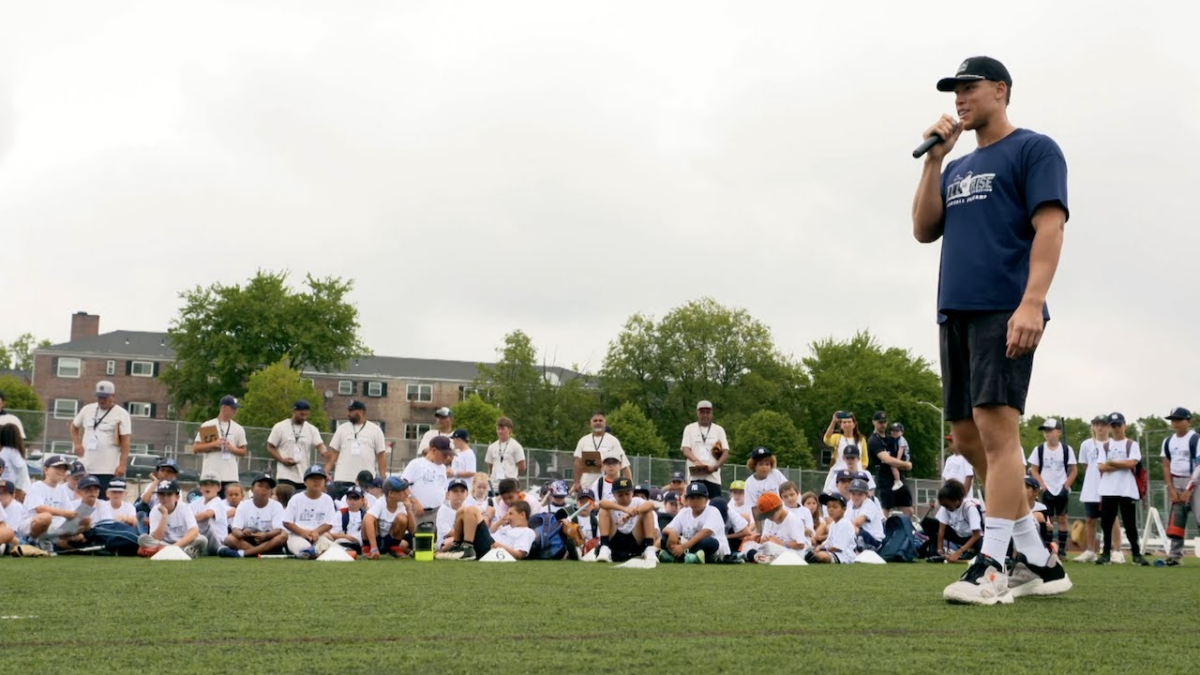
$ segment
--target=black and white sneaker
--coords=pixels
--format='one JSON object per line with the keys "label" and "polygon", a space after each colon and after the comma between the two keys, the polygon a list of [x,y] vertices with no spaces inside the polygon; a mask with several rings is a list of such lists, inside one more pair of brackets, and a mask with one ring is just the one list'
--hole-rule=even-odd
{"label": "black and white sneaker", "polygon": [[1058,557],[1052,552],[1046,566],[1037,566],[1029,562],[1023,554],[1018,554],[1016,561],[1009,572],[1008,588],[1014,597],[1031,596],[1048,596],[1059,595],[1072,589],[1072,583]]}
{"label": "black and white sneaker", "polygon": [[1009,578],[1001,564],[989,556],[979,555],[959,580],[944,588],[943,597],[947,602],[958,604],[989,605],[1002,604],[1011,604],[1015,598],[1009,590]]}

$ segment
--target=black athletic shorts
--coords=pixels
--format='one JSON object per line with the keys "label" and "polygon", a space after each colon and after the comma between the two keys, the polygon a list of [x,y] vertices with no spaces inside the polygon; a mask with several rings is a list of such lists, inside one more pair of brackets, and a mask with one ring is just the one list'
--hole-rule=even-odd
{"label": "black athletic shorts", "polygon": [[1092,519],[1097,519],[1101,518],[1101,506],[1100,502],[1082,502],[1086,519],[1087,518]]}
{"label": "black athletic shorts", "polygon": [[1016,359],[1006,357],[1008,322],[1012,312],[949,312],[945,322],[940,325],[940,345],[942,378],[946,419],[952,421],[971,418],[974,407],[995,405],[1010,406],[1023,414],[1032,371],[1034,351]]}
{"label": "black athletic shorts", "polygon": [[645,549],[635,539],[634,535],[616,531],[609,539],[609,546],[613,562],[624,562],[641,555]]}
{"label": "black athletic shorts", "polygon": [[886,484],[877,479],[876,496],[879,500],[882,508],[885,512],[892,509],[899,508],[909,508],[913,507],[913,500],[912,489],[907,480],[900,490],[892,491],[893,478],[889,475]]}
{"label": "black athletic shorts", "polygon": [[1068,510],[1069,493],[1065,488],[1060,494],[1054,495],[1046,491],[1042,491],[1040,500],[1046,507],[1045,514],[1047,518],[1067,514]]}

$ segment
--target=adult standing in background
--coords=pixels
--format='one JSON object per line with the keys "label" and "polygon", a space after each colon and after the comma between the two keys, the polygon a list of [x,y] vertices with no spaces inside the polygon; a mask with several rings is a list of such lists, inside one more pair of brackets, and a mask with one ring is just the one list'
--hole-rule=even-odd
{"label": "adult standing in background", "polygon": [[418,455],[424,455],[429,446],[432,439],[436,437],[445,437],[449,440],[454,429],[454,418],[453,411],[447,407],[440,407],[434,412],[435,420],[435,427],[424,434],[418,446]]}
{"label": "adult standing in background", "polygon": [[833,452],[830,469],[822,492],[828,493],[835,490],[837,472],[846,469],[846,462],[842,455],[843,448],[853,445],[861,449],[868,447],[867,440],[859,429],[856,417],[853,412],[837,411],[833,416],[824,436],[824,442]]}
{"label": "adult standing in background", "polygon": [[1184,551],[1184,536],[1189,515],[1193,513],[1200,513],[1200,490],[1188,491],[1191,473],[1200,465],[1200,439],[1191,427],[1192,413],[1187,408],[1176,407],[1166,417],[1174,434],[1164,440],[1162,447],[1163,474],[1165,479],[1170,505],[1170,511],[1166,528],[1171,544],[1166,566],[1175,566],[1181,564]]}
{"label": "adult standing in background", "polygon": [[[600,466],[604,458],[613,457],[620,461],[620,474],[632,480],[630,464],[618,439],[607,431],[606,415],[602,412],[595,412],[590,421],[592,432],[579,440],[574,455],[574,483],[571,491],[577,495],[581,489],[591,488],[602,476]],[[596,453],[598,458],[587,459],[584,453]]]}
{"label": "adult standing in background", "polygon": [[319,457],[325,454],[326,450],[319,431],[314,425],[308,422],[311,406],[308,401],[301,399],[294,402],[292,416],[274,425],[267,442],[267,451],[277,462],[276,477],[277,481],[292,486],[296,492],[304,490],[303,476],[311,464],[312,451],[316,450]]}
{"label": "adult standing in background", "polygon": [[[899,509],[907,516],[913,516],[913,498],[910,486],[904,481],[903,472],[912,470],[912,461],[903,457],[903,450],[899,443],[899,436],[892,435],[891,430],[903,432],[903,426],[897,423],[889,430],[885,413],[882,420],[878,419],[881,414],[877,413],[874,421],[875,429],[868,441],[868,454],[876,460],[877,487],[877,496],[885,513],[893,509]],[[893,468],[901,472],[900,485],[898,489],[894,486]]]}
{"label": "adult standing in background", "polygon": [[333,500],[340,499],[354,483],[361,471],[370,471],[378,478],[387,477],[387,441],[380,426],[366,419],[366,405],[358,400],[353,400],[348,406],[348,422],[339,425],[329,445],[329,451],[326,456],[325,472],[333,475],[333,482],[329,484],[328,491]]}
{"label": "adult standing in background", "polygon": [[[731,455],[729,442],[724,428],[713,422],[713,404],[707,400],[701,400],[696,407],[697,421],[689,424],[684,429],[681,444],[681,452],[688,461],[686,483],[701,481],[708,490],[710,500],[720,498],[722,494],[721,466],[725,465]],[[678,492],[682,496],[684,483],[681,479]]]}
{"label": "adult standing in background", "polygon": [[[217,417],[202,424],[193,446],[193,452],[204,455],[200,475],[211,475],[216,477],[221,484],[219,496],[223,499],[228,485],[239,482],[238,460],[248,455],[247,440],[244,428],[234,420],[240,404],[235,397],[227,395],[221,399],[219,413]],[[201,436],[204,428],[216,428],[217,437],[207,442],[202,441]]]}
{"label": "adult standing in background", "polygon": [[100,496],[107,501],[107,491],[109,484],[114,477],[124,477],[128,461],[132,428],[131,416],[125,409],[115,403],[115,387],[111,381],[99,381],[96,386],[96,402],[84,406],[73,420],[70,431],[75,454],[83,463],[88,473],[95,476],[100,482]]}
{"label": "adult standing in background", "polygon": [[26,438],[22,423],[19,417],[9,412],[6,408],[5,394],[0,390],[0,428],[7,424],[12,424],[16,426],[23,441]]}
{"label": "adult standing in background", "polygon": [[505,478],[516,479],[526,472],[526,459],[522,445],[512,437],[514,429],[513,421],[507,417],[500,417],[496,423],[497,440],[488,446],[484,461],[488,464],[489,475],[493,486],[498,486],[499,482]]}

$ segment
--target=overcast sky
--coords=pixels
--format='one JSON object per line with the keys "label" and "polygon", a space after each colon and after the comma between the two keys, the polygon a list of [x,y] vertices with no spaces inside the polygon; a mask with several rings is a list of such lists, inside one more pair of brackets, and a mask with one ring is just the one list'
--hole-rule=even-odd
{"label": "overcast sky", "polygon": [[[1200,238],[1188,199],[1200,174],[1200,79],[1192,23],[1181,19],[1179,2],[1098,9],[1095,3],[1009,2],[992,6],[905,3],[689,2],[225,3],[24,3],[5,1],[0,15],[0,242],[5,312],[0,340],[27,332],[65,342],[74,310],[101,314],[101,329],[164,330],[179,307],[178,291],[197,284],[238,283],[262,268],[354,277],[366,342],[380,355],[488,361],[506,332],[523,328],[558,365],[599,369],[608,343],[632,312],[657,314],[704,295],[748,311],[771,327],[780,350],[802,358],[813,340],[869,329],[885,344],[907,347],[936,363],[935,291],[939,248],[912,240],[909,204],[921,164],[909,155],[925,128],[954,102],[933,87],[966,56],[984,52],[1002,59],[1014,75],[1012,122],[1054,136],[1069,159],[1071,212],[1063,259],[1050,296],[1052,320],[1037,359],[1029,412],[1088,416],[1115,409],[1137,416],[1200,403],[1197,360]],[[955,155],[975,144],[967,133]]]}

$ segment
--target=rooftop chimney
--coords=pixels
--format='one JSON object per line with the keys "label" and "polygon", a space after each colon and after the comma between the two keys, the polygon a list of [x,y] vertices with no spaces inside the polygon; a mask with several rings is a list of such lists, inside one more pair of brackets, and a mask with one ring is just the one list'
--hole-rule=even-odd
{"label": "rooftop chimney", "polygon": [[72,315],[70,340],[73,342],[80,339],[98,336],[100,319],[99,315],[91,315],[84,311],[80,311]]}

